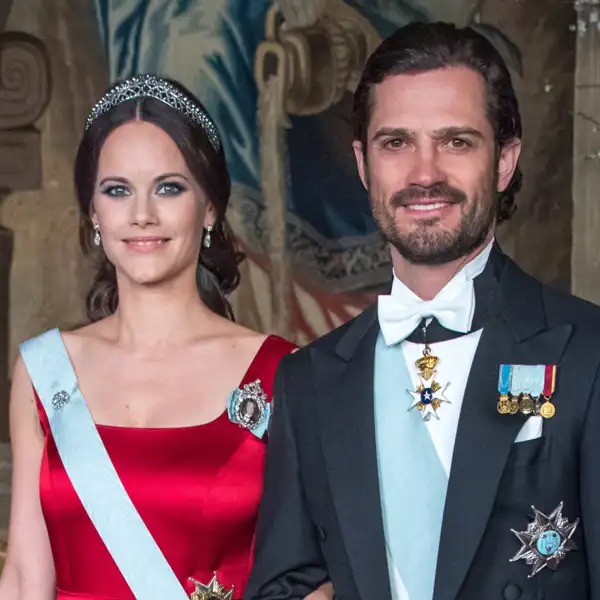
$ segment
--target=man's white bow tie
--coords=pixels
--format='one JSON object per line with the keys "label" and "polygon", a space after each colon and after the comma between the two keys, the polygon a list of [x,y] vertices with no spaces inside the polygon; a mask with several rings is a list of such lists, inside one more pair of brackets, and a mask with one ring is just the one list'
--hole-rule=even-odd
{"label": "man's white bow tie", "polygon": [[465,265],[434,299],[428,301],[422,300],[411,291],[408,287],[395,277],[391,295],[383,295],[378,297],[378,318],[382,334],[387,345],[392,345],[404,340],[416,329],[422,319],[435,318],[445,328],[466,334],[471,327],[475,306],[473,279],[484,270],[493,244],[493,239],[485,249],[470,262]]}
{"label": "man's white bow tie", "polygon": [[447,285],[433,300],[427,301],[422,300],[413,294],[391,295],[381,295],[378,300],[378,317],[381,330],[387,345],[392,345],[404,340],[412,333],[423,319],[435,317],[441,325],[450,330],[465,333],[469,331],[474,309],[474,297],[473,280]]}

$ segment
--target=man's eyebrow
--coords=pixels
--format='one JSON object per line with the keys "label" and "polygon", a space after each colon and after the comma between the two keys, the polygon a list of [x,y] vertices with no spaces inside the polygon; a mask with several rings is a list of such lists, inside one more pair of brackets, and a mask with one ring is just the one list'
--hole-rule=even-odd
{"label": "man's eyebrow", "polygon": [[408,137],[412,136],[416,133],[407,128],[389,127],[380,127],[374,134],[371,141],[375,141],[384,137]]}

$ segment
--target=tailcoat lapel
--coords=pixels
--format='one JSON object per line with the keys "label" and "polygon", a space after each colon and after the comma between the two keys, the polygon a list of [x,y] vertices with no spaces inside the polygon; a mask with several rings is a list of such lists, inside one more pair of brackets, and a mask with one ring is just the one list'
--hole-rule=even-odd
{"label": "tailcoat lapel", "polygon": [[498,291],[476,352],[464,396],[453,456],[440,542],[434,600],[455,600],[472,562],[485,529],[494,503],[499,482],[515,439],[526,418],[522,415],[507,416],[498,414],[496,407],[498,396],[498,373],[500,364],[557,364],[570,337],[571,327],[568,323],[552,328],[548,327],[543,309],[541,284],[524,273],[508,258],[499,282]]}
{"label": "tailcoat lapel", "polygon": [[326,351],[313,349],[313,365],[319,397],[320,421],[322,429],[322,440],[331,491],[341,530],[357,587],[362,598],[384,600],[391,598],[381,507],[375,438],[373,377],[375,345],[379,331],[375,305],[360,315],[349,327],[343,337]]}

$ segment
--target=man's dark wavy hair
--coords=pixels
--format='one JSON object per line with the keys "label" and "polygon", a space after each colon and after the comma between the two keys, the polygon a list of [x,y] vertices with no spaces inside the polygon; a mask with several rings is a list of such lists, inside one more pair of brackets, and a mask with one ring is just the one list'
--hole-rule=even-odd
{"label": "man's dark wavy hair", "polygon": [[[402,27],[382,42],[368,60],[354,96],[353,119],[355,140],[361,143],[366,153],[368,128],[371,116],[372,100],[372,89],[390,76],[423,72],[447,67],[464,66],[472,69],[481,75],[485,82],[487,97],[487,112],[495,134],[496,152],[515,139],[521,139],[522,129],[518,103],[509,71],[502,57],[490,41],[469,27],[459,28],[449,23],[423,23],[415,22]],[[511,218],[516,208],[515,196],[522,186],[522,173],[518,165],[511,182],[499,196],[497,222]]]}

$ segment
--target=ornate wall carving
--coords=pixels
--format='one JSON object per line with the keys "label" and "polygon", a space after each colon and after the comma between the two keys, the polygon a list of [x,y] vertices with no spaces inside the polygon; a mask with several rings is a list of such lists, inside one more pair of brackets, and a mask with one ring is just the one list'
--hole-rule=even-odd
{"label": "ornate wall carving", "polygon": [[[40,188],[42,183],[41,144],[40,133],[33,124],[42,116],[50,97],[50,72],[48,56],[43,43],[33,36],[18,32],[0,33],[0,204],[7,193],[14,190],[31,190]],[[13,235],[11,230],[0,225],[0,441],[8,438],[9,346],[9,280],[13,249]],[[0,12],[0,25],[4,26],[4,22],[8,13]]]}
{"label": "ornate wall carving", "polygon": [[27,189],[38,189],[41,185],[40,135],[38,130],[33,126],[45,110],[50,97],[50,77],[49,60],[43,42],[28,34],[16,32],[0,33],[0,189],[20,190]]}

